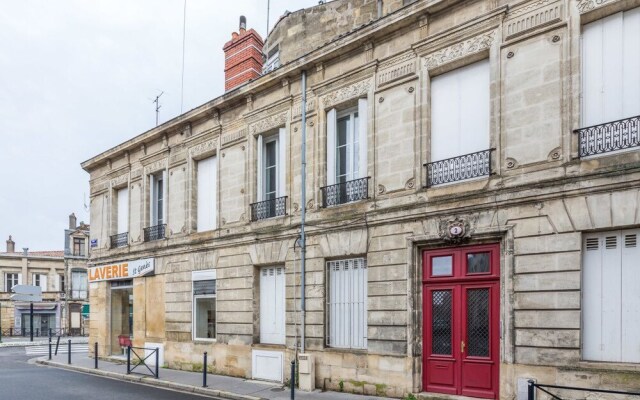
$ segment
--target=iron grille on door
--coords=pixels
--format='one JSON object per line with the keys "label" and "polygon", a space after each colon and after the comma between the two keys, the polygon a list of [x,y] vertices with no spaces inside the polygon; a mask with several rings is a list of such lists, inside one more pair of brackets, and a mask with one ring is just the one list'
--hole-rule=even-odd
{"label": "iron grille on door", "polygon": [[329,271],[329,293],[328,302],[329,318],[327,338],[327,345],[331,347],[340,348],[367,349],[367,267],[365,258],[354,259],[330,261],[327,264]]}

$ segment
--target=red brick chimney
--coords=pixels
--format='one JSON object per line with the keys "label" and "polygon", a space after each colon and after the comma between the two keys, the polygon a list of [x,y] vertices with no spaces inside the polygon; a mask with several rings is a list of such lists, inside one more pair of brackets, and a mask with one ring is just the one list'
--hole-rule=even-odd
{"label": "red brick chimney", "polygon": [[247,82],[260,76],[262,71],[263,61],[263,41],[259,34],[253,29],[246,30],[246,17],[240,16],[240,22],[239,33],[233,32],[231,41],[227,42],[223,48],[225,55],[225,90],[228,91],[242,85]]}

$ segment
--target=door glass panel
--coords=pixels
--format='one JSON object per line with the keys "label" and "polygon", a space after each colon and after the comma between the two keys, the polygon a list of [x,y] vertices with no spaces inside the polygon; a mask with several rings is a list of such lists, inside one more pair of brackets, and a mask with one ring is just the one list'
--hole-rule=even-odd
{"label": "door glass panel", "polygon": [[432,291],[432,354],[451,355],[452,331],[452,295],[450,290],[444,291]]}
{"label": "door glass panel", "polygon": [[468,253],[467,256],[467,274],[482,273],[490,273],[490,260],[489,253]]}
{"label": "door glass panel", "polygon": [[467,347],[468,351],[466,355],[478,357],[489,357],[489,289],[484,288],[482,289],[469,289],[467,292],[467,338],[468,342]]}
{"label": "door glass panel", "polygon": [[452,275],[453,267],[453,256],[441,256],[439,257],[432,257],[432,276],[448,276]]}

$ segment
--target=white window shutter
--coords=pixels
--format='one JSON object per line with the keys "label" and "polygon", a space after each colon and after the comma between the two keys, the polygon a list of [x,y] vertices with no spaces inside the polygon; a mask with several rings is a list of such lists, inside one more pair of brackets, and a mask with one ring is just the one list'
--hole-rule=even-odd
{"label": "white window shutter", "polygon": [[358,130],[359,136],[358,140],[359,148],[359,178],[363,178],[368,176],[367,140],[368,136],[368,102],[366,98],[358,100],[358,117],[359,125]]}
{"label": "white window shutter", "polygon": [[215,229],[216,220],[216,216],[215,212],[216,208],[216,194],[215,190],[216,174],[216,157],[211,157],[197,162],[197,229],[199,232],[212,230]]}
{"label": "white window shutter", "polygon": [[263,180],[264,170],[264,164],[263,157],[264,147],[263,136],[259,135],[257,138],[257,173],[256,190],[257,194],[256,198],[258,202],[263,201],[264,197],[264,184]]}
{"label": "white window shutter", "polygon": [[279,149],[278,154],[277,166],[278,170],[278,178],[277,187],[278,197],[286,196],[286,188],[287,166],[287,155],[286,151],[287,147],[286,134],[286,128],[283,127],[279,129],[278,144]]}
{"label": "white window shutter", "polygon": [[157,225],[157,217],[155,211],[155,184],[156,184],[154,175],[150,175],[149,178],[149,226],[153,226]]}
{"label": "white window shutter", "polygon": [[163,224],[167,224],[168,220],[168,216],[167,212],[168,208],[168,174],[166,169],[162,171],[163,189],[163,202],[162,200],[163,208],[162,212],[163,220]]}
{"label": "white window shutter", "polygon": [[634,116],[640,114],[640,72],[640,40],[640,11],[640,7],[635,8],[624,12],[623,49],[623,87],[622,104],[623,108],[622,117],[624,118]]}
{"label": "white window shutter", "polygon": [[62,277],[61,275],[57,275],[55,280],[56,284],[55,291],[61,291],[61,281]]}
{"label": "white window shutter", "polygon": [[335,109],[332,109],[327,112],[327,186],[335,184],[336,176],[335,168],[336,160],[336,134],[337,114]]}
{"label": "white window shutter", "polygon": [[[22,283],[22,275],[20,272],[18,275],[18,284],[21,285]],[[8,288],[9,291],[12,288]]]}
{"label": "white window shutter", "polygon": [[41,274],[40,277],[40,285],[42,289],[43,293],[45,291],[48,291],[48,279],[47,275]]}
{"label": "white window shutter", "polygon": [[640,346],[638,346],[638,332],[640,328],[640,293],[637,288],[640,288],[640,275],[638,267],[638,261],[640,258],[640,230],[622,231],[622,285],[621,290],[622,312],[621,318],[622,322],[622,329],[621,334],[622,362],[636,363],[640,362]]}
{"label": "white window shutter", "polygon": [[128,214],[129,206],[129,202],[128,188],[123,188],[117,191],[117,234],[128,232],[128,224],[129,218]]}

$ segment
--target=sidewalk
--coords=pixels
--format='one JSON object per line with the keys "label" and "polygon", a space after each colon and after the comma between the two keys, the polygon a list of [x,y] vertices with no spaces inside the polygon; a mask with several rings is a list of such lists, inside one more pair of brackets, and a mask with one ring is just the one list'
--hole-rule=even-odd
{"label": "sidewalk", "polygon": [[[49,338],[45,336],[43,337],[34,337],[33,343],[31,342],[29,336],[23,337],[22,336],[16,337],[8,337],[2,336],[2,343],[0,343],[0,348],[5,347],[15,347],[34,346],[38,346],[47,345],[49,342]],[[60,346],[68,344],[68,339],[72,339],[72,343],[81,343],[85,344],[88,343],[88,337],[77,336],[75,337],[61,337],[60,342]],[[57,342],[57,337],[52,337],[52,341],[55,346],[56,340]]]}
{"label": "sidewalk", "polygon": [[[50,362],[47,357],[42,357],[37,360],[38,364],[61,368],[133,382],[185,392],[237,400],[290,400],[290,390],[278,384],[254,381],[245,379],[211,374],[207,375],[207,388],[202,388],[202,372],[191,372],[160,368],[159,373],[159,379],[134,373],[126,375],[126,365],[118,363],[99,360],[99,369],[94,369],[94,358],[89,358],[87,354],[78,353],[72,355],[72,365],[67,364],[67,354],[55,356]],[[301,400],[392,400],[387,398],[334,392],[322,392],[318,390],[309,393],[296,390],[295,398]],[[149,372],[144,366],[138,366],[135,372]]]}

